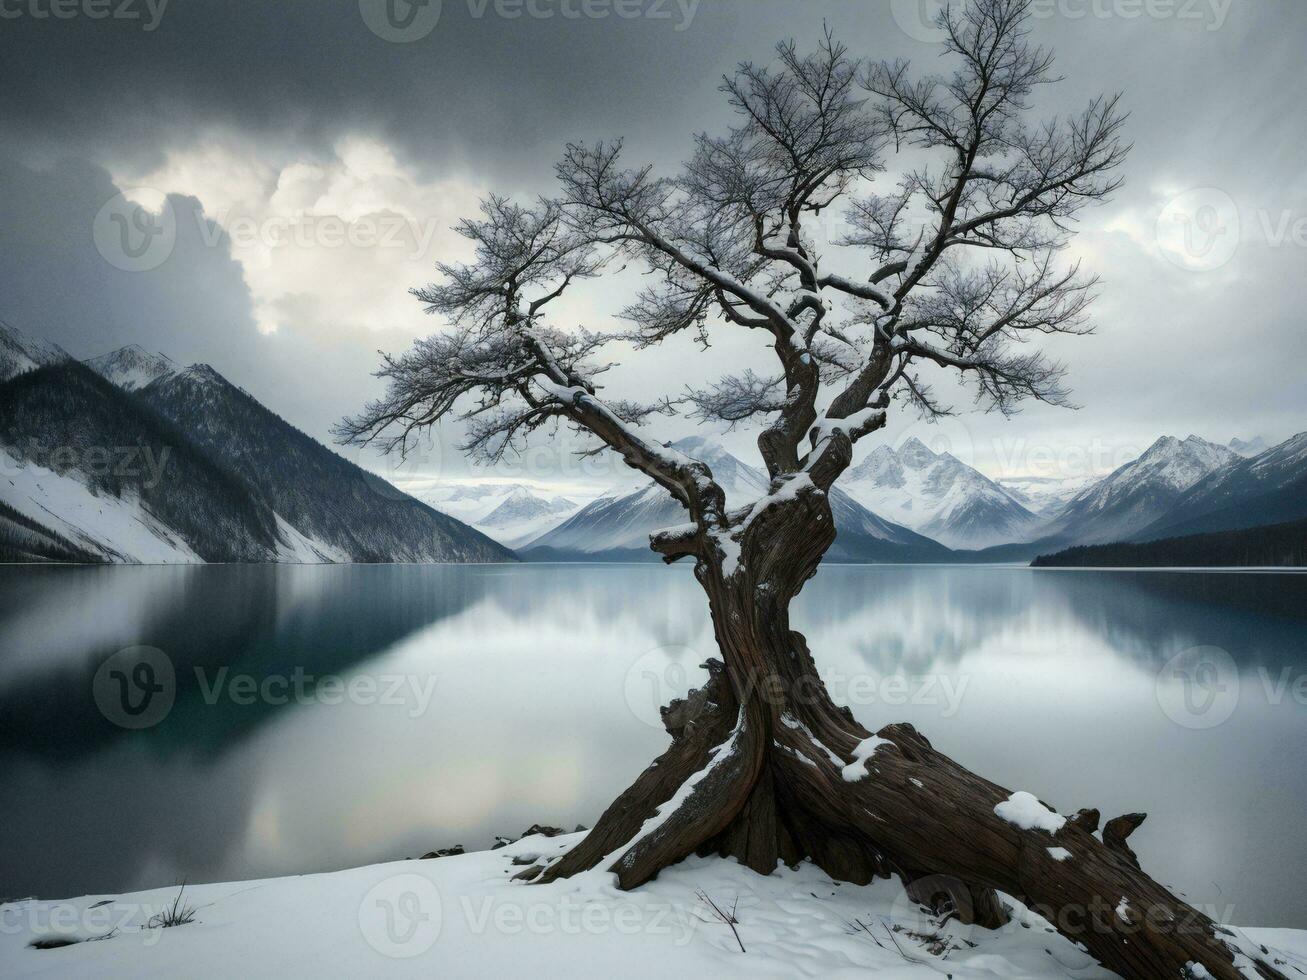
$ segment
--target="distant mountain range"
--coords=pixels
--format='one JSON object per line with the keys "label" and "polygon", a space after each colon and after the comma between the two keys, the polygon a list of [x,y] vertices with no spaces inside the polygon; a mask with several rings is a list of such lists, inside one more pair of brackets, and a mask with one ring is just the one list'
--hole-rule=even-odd
{"label": "distant mountain range", "polygon": [[526,523],[552,518],[571,512],[577,508],[577,504],[568,498],[560,496],[545,498],[537,495],[524,488],[518,487],[509,492],[480,523],[487,527],[517,528]]}
{"label": "distant mountain range", "polygon": [[82,364],[52,345],[37,342],[0,323],[0,560],[86,560],[119,562],[276,561],[512,561],[513,553],[479,532],[413,498],[343,458],[284,421],[206,364],[181,367],[164,357],[130,346]]}
{"label": "distant mountain range", "polygon": [[424,500],[432,506],[469,524],[507,547],[515,548],[552,527],[579,508],[580,504],[564,496],[543,494],[525,484],[481,483],[470,485],[447,485],[422,495]]}
{"label": "distant mountain range", "polygon": [[1183,440],[1168,436],[1160,437],[1142,455],[1077,493],[1042,530],[1040,538],[1066,538],[1078,544],[1099,543],[1128,540],[1175,507],[1188,490],[1209,474],[1242,458],[1231,449],[1191,436]]}
{"label": "distant mountain range", "polygon": [[1142,542],[1195,534],[1277,524],[1307,517],[1307,432],[1268,449],[1260,437],[1249,441],[1235,440],[1225,447],[1191,435],[1184,439],[1162,436],[1140,456],[1097,481],[1088,484],[1054,512],[1032,540],[991,547],[968,557],[981,561],[1022,561],[1079,546]]}
{"label": "distant mountain range", "polygon": [[[686,521],[685,508],[653,483],[629,492],[598,498],[553,528],[520,545],[519,554],[526,560],[658,560],[647,545],[651,532]],[[934,540],[878,516],[839,488],[830,495],[838,536],[827,556],[828,560],[847,562],[896,562],[943,561],[950,557],[949,549]],[[695,436],[673,443],[675,448],[706,463],[725,492],[730,506],[740,506],[762,497],[769,487],[765,472],[747,465],[712,441]]]}
{"label": "distant mountain range", "polygon": [[1307,435],[1307,431],[1249,458],[1241,458],[1208,474],[1190,487],[1176,505],[1135,536],[1139,540],[1168,536],[1245,528],[1296,519],[1307,515]]}
{"label": "distant mountain range", "polygon": [[1231,450],[1244,457],[1250,457],[1258,455],[1266,450],[1268,446],[1264,439],[1259,436],[1247,441],[1238,438],[1232,439],[1228,445]]}
{"label": "distant mountain range", "polygon": [[[416,499],[348,461],[280,418],[206,364],[184,366],[133,345],[81,363],[53,344],[29,338],[0,321],[0,560],[148,562],[245,561],[348,561],[657,560],[647,545],[650,532],[685,521],[684,509],[661,489],[646,483],[588,500],[546,492],[525,483],[445,484]],[[1307,518],[1307,432],[1268,448],[1261,437],[1219,445],[1196,436],[1159,438],[1142,454],[1101,479],[1029,477],[995,481],[948,453],[935,453],[919,440],[875,447],[830,493],[839,535],[827,558],[845,562],[1023,561],[1081,546],[1144,542],[1281,524]],[[694,436],[673,445],[708,464],[734,507],[753,501],[768,492],[768,477],[709,439]]]}
{"label": "distant mountain range", "polygon": [[1063,477],[1027,476],[998,478],[997,482],[1013,497],[1029,510],[1046,520],[1054,516],[1078,493],[1097,479],[1092,476],[1079,475]]}
{"label": "distant mountain range", "polygon": [[[1161,437],[1140,456],[1100,479],[1029,477],[995,482],[947,453],[934,453],[917,438],[895,449],[882,445],[849,471],[831,495],[840,536],[827,557],[836,562],[1012,562],[1080,545],[1148,540],[1159,535],[1255,526],[1307,516],[1307,437],[1306,433],[1268,450],[1260,438],[1223,446],[1198,438]],[[443,489],[431,499],[518,550],[525,560],[590,561],[653,561],[647,538],[652,531],[685,521],[683,508],[653,484],[607,494],[571,511],[524,486],[492,485]],[[757,498],[767,491],[766,476],[709,440],[697,437],[672,444],[709,465],[734,506]],[[523,516],[507,536],[496,531],[498,507]]]}

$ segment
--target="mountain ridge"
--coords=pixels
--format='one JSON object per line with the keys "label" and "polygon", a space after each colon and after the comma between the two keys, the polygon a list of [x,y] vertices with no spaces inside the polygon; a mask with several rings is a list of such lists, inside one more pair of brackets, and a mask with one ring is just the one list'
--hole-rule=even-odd
{"label": "mountain ridge", "polygon": [[[557,526],[520,545],[519,551],[524,560],[659,560],[647,545],[650,532],[686,522],[684,507],[658,485],[650,483],[628,492],[598,497]],[[829,495],[838,535],[827,556],[830,561],[944,561],[951,553],[949,549],[925,536],[881,518],[837,487]],[[707,464],[727,495],[729,506],[743,506],[767,493],[769,482],[764,472],[743,462],[712,441],[696,436],[673,442],[672,447]]]}
{"label": "mountain ridge", "polygon": [[103,355],[82,362],[107,380],[126,391],[135,391],[161,378],[178,373],[181,369],[165,355],[147,352],[137,344],[130,344]]}
{"label": "mountain ridge", "polygon": [[209,365],[200,363],[184,367],[132,344],[83,363],[0,322],[0,352],[11,375],[0,382],[0,450],[4,464],[0,479],[0,550],[12,560],[95,560],[113,562],[291,561],[513,561],[513,553],[485,535],[411,497],[331,450],[278,416]]}
{"label": "mountain ridge", "polygon": [[1307,517],[1307,432],[1301,432],[1251,457],[1237,459],[1229,466],[1213,472],[1191,486],[1168,512],[1139,531],[1132,540],[1150,540],[1158,537],[1235,530]]}
{"label": "mountain ridge", "polygon": [[1190,487],[1210,473],[1239,459],[1234,451],[1191,434],[1183,440],[1167,435],[1160,437],[1139,456],[1074,495],[1045,528],[1041,539],[1061,540],[1076,544],[1094,544],[1127,539],[1166,513]]}
{"label": "mountain ridge", "polygon": [[887,444],[878,445],[862,462],[852,467],[836,485],[869,510],[953,549],[974,549],[1025,538],[1041,523],[1041,518],[1030,510],[1009,490],[947,452],[936,453],[914,436],[895,449]]}
{"label": "mountain ridge", "polygon": [[7,381],[20,374],[45,366],[49,366],[74,359],[57,344],[31,337],[0,318],[0,382]]}

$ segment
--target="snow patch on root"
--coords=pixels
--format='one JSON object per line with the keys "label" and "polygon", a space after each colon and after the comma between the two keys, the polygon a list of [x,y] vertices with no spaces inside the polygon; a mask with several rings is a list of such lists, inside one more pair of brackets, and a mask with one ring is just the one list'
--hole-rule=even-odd
{"label": "snow patch on root", "polygon": [[817,738],[813,732],[803,723],[784,713],[781,717],[781,722],[789,729],[801,732],[806,735],[813,746],[822,753],[834,765],[838,767],[844,767],[843,760]]}
{"label": "snow patch on root", "polygon": [[994,806],[994,814],[1024,830],[1039,829],[1054,835],[1066,824],[1066,818],[1045,806],[1034,795],[1024,791],[1015,791],[1008,799]]}
{"label": "snow patch on root", "polygon": [[856,782],[868,775],[867,764],[878,748],[887,745],[894,745],[888,740],[875,736],[871,736],[858,743],[853,750],[854,760],[842,768],[842,777],[847,782]]}
{"label": "snow patch on root", "polygon": [[737,717],[737,722],[729,736],[710,751],[704,767],[691,775],[680,785],[675,794],[659,807],[642,825],[639,831],[624,845],[609,854],[600,862],[600,866],[614,868],[629,862],[637,845],[650,837],[672,817],[693,795],[695,787],[719,767],[737,754],[740,736],[743,731],[745,718],[744,711],[742,707]]}

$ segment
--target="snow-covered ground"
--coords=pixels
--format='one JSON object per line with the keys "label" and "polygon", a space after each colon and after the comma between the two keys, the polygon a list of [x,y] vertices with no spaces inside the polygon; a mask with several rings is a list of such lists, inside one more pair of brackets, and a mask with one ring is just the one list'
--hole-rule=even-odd
{"label": "snow-covered ground", "polygon": [[277,556],[278,562],[309,564],[347,562],[351,560],[349,555],[341,549],[315,539],[301,532],[279,515],[274,513],[279,541]]}
{"label": "snow-covered ground", "polygon": [[[809,863],[762,878],[730,860],[691,857],[634,892],[620,892],[609,873],[593,872],[550,885],[530,886],[510,881],[523,865],[573,845],[581,835],[551,838],[529,837],[496,851],[384,864],[326,874],[185,887],[183,905],[194,907],[194,921],[170,928],[146,928],[149,919],[173,903],[177,887],[119,896],[90,896],[62,902],[27,900],[0,905],[0,975],[8,977],[401,977],[480,978],[530,975],[610,978],[759,976],[996,978],[1111,977],[1043,920],[1014,902],[1014,921],[992,933],[951,922],[942,926],[909,901],[895,879],[864,886],[835,883]],[[1277,949],[1289,963],[1307,970],[1307,930],[1248,929],[1249,938]],[[62,939],[82,940],[59,948],[34,949],[32,942]],[[710,903],[736,920],[735,931],[717,915]]]}

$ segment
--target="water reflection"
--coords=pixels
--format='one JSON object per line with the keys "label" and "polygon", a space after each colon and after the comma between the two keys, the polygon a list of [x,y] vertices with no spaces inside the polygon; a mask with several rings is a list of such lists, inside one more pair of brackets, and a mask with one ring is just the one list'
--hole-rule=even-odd
{"label": "water reflection", "polygon": [[[706,606],[687,569],[650,566],[540,566],[535,565],[0,569],[0,818],[8,829],[0,872],[6,891],[52,896],[168,883],[322,870],[414,854],[456,842],[475,847],[534,822],[587,823],[667,741],[650,706],[696,681],[697,663],[714,651]],[[866,725],[911,720],[943,750],[1009,787],[1030,789],[1067,811],[1091,804],[1110,814],[1145,808],[1151,816],[1133,839],[1149,867],[1219,913],[1232,903],[1234,922],[1307,927],[1307,899],[1293,873],[1306,860],[1307,709],[1261,680],[1302,673],[1307,577],[1288,575],[1062,572],[983,568],[829,566],[801,595],[794,612],[833,687]],[[161,648],[177,664],[177,700],[164,722],[142,732],[110,725],[90,696],[91,677],[109,652],[140,642]],[[1227,649],[1243,674],[1239,703],[1227,723],[1207,731],[1179,726],[1158,707],[1156,674],[1175,652],[1198,644]],[[409,686],[391,703],[238,703],[209,697],[193,671],[210,680],[223,667],[258,678],[301,671],[351,680],[435,679],[429,705]]]}
{"label": "water reflection", "polygon": [[[210,710],[205,693],[235,674],[293,678],[338,675],[418,629],[468,608],[484,596],[483,579],[462,574],[453,566],[378,566],[361,575],[339,574],[329,566],[236,565],[134,568],[43,568],[3,571],[7,600],[0,609],[6,627],[0,647],[0,751],[21,749],[62,765],[128,737],[147,742],[158,755],[225,753],[283,706],[257,696],[242,711]],[[135,733],[115,725],[98,710],[92,697],[93,679],[100,664],[115,651],[140,644],[164,650],[175,671],[175,702],[166,723]],[[9,575],[20,577],[10,590]]]}

